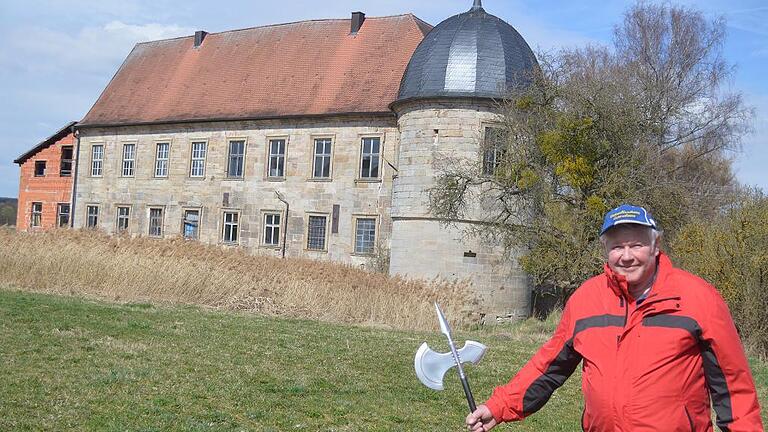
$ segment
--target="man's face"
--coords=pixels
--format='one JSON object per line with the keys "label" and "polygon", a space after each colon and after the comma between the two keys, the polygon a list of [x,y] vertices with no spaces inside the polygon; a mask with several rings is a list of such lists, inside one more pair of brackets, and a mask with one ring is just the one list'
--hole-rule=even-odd
{"label": "man's face", "polygon": [[605,233],[605,244],[608,266],[615,273],[626,277],[630,290],[634,288],[643,287],[653,275],[656,269],[656,258],[659,253],[658,247],[655,243],[651,229],[647,227],[635,224],[617,225]]}

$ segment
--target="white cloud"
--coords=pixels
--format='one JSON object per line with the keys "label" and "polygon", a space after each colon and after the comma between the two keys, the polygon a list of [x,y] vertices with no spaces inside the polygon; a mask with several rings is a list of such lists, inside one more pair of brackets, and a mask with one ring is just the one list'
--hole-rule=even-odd
{"label": "white cloud", "polygon": [[95,72],[113,71],[136,43],[145,41],[169,38],[193,34],[195,30],[177,25],[165,25],[154,23],[139,25],[126,24],[120,21],[112,21],[104,25],[86,27],[74,34],[38,26],[24,26],[13,30],[4,48],[0,48],[0,66],[12,68],[20,73],[46,73],[65,70],[90,73]]}

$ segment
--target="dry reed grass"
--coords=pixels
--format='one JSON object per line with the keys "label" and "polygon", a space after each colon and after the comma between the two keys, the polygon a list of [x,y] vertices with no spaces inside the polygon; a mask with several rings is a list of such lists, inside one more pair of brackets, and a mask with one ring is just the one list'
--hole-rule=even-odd
{"label": "dry reed grass", "polygon": [[0,229],[0,284],[31,291],[91,297],[122,302],[179,303],[258,313],[273,316],[291,317],[410,330],[433,330],[437,329],[432,302],[439,302],[455,326],[466,328],[473,320],[466,307],[474,302],[465,284],[406,280],[370,272],[340,264],[303,259],[252,256],[240,249],[228,249],[179,239],[161,240],[142,238],[113,237],[93,231],[62,230],[36,234],[18,233],[10,229]]}

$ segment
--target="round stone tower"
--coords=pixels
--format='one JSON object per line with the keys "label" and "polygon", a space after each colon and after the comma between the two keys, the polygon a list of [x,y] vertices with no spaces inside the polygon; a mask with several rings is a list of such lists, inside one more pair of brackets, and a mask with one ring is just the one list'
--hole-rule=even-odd
{"label": "round stone tower", "polygon": [[501,122],[497,104],[511,89],[529,84],[532,70],[537,67],[535,56],[526,42],[512,26],[485,11],[480,0],[476,0],[469,11],[449,18],[432,29],[415,51],[402,79],[398,100],[391,105],[398,117],[400,144],[398,156],[398,172],[393,191],[390,273],[430,279],[436,278],[469,280],[479,301],[473,310],[485,316],[486,322],[527,317],[530,313],[531,288],[528,278],[518,265],[515,252],[505,256],[503,248],[496,244],[467,234],[468,229],[481,223],[483,211],[479,206],[469,211],[467,219],[447,225],[429,213],[429,191],[444,162],[462,160],[482,166],[483,160],[482,143],[489,131]]}

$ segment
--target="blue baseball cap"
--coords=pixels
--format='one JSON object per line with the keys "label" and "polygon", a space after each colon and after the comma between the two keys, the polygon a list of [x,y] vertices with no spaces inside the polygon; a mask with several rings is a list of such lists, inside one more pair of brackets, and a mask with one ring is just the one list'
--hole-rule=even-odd
{"label": "blue baseball cap", "polygon": [[600,233],[602,235],[611,228],[620,224],[638,224],[656,229],[657,227],[656,222],[645,208],[628,204],[624,204],[609,211],[605,214],[604,221]]}

